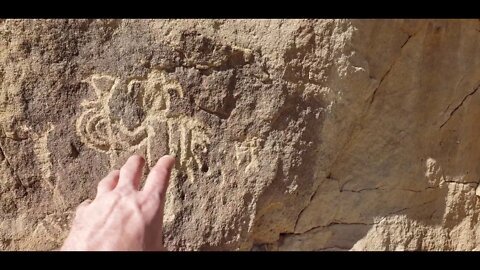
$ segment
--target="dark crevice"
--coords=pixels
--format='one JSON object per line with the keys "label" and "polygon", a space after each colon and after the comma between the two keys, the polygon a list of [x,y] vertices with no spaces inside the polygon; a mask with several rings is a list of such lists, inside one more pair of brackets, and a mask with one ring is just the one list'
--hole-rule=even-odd
{"label": "dark crevice", "polygon": [[[340,189],[340,192],[345,192],[360,193],[366,191],[377,191],[375,190],[384,191],[405,191],[419,193],[423,192],[429,189],[437,189],[437,187],[428,187],[422,190],[403,189],[402,188],[398,189],[382,189],[381,187],[377,187],[375,188],[367,188],[356,190],[352,190]],[[476,181],[475,184],[478,184]],[[454,181],[449,181],[452,182]],[[457,183],[459,182],[454,182]],[[459,183],[462,184],[464,183]],[[448,182],[447,180],[446,182]]]}
{"label": "dark crevice", "polygon": [[409,36],[408,34],[408,37],[405,42],[401,45],[400,49],[404,49],[403,48],[411,38],[413,35],[414,34],[410,34]]}
{"label": "dark crevice", "polygon": [[79,154],[79,150],[77,148],[72,141],[71,143],[70,141],[70,156],[74,158],[77,158]]}
{"label": "dark crevice", "polygon": [[[466,75],[467,74],[463,74],[463,75],[460,79],[456,84],[453,92],[456,92],[457,91],[459,86],[463,81]],[[445,110],[443,110],[442,114],[445,114],[448,110],[453,104],[456,101],[452,100],[448,106],[447,106]]]}
{"label": "dark crevice", "polygon": [[444,113],[448,110],[453,103],[453,102],[449,104],[443,112]]}
{"label": "dark crevice", "polygon": [[375,222],[370,223],[356,222],[348,222],[334,221],[326,225],[316,226],[307,230],[307,231],[299,233],[282,233],[281,236],[286,237],[284,236],[295,235],[300,235],[308,233],[316,229],[323,228],[327,228],[331,226],[338,225],[355,225],[372,226],[380,223],[388,217],[392,215],[394,215],[413,208],[420,207],[434,202],[438,199],[434,199],[420,204],[402,208],[391,212],[389,213],[384,214],[382,219]]}
{"label": "dark crevice", "polygon": [[364,191],[370,191],[381,190],[385,190],[380,188],[382,187],[377,187],[375,188],[367,188],[356,190],[347,190],[341,189],[340,192],[347,192],[360,193]]}
{"label": "dark crevice", "polygon": [[205,173],[206,172],[208,172],[209,168],[207,164],[202,164],[201,169],[201,171]]}
{"label": "dark crevice", "polygon": [[205,108],[201,106],[198,106],[199,110],[200,108],[201,110],[213,115],[217,116],[219,118],[224,119],[228,119],[229,116],[221,112],[213,111]]}
{"label": "dark crevice", "polygon": [[4,136],[0,136],[0,138],[7,139],[19,142],[19,141],[23,141],[29,139],[28,137],[12,137]]}
{"label": "dark crevice", "polygon": [[[397,190],[412,192],[416,193],[420,193],[425,191],[430,188],[426,188],[425,190],[419,190],[405,189],[399,189]],[[393,189],[392,191],[394,191]]]}
{"label": "dark crevice", "polygon": [[478,182],[466,182],[450,181],[444,181],[447,183],[453,183],[457,184],[468,185],[474,184],[476,185],[480,183]]}
{"label": "dark crevice", "polygon": [[[284,233],[280,234],[283,236],[294,235],[302,235],[310,232],[320,228],[326,228],[337,225],[345,225],[349,226],[350,225],[370,226],[380,223],[378,222],[369,223],[355,222],[350,222],[352,223],[346,222],[340,222],[336,221],[338,222],[332,222],[326,225],[316,226],[311,228],[306,231],[299,233]],[[403,210],[405,209],[400,209]]]}
{"label": "dark crevice", "polygon": [[[392,69],[395,64],[402,54],[402,50],[406,45],[417,33],[407,34],[408,36],[401,46],[400,51],[398,56],[392,63],[385,74],[384,74],[380,80],[380,82],[373,92],[368,105],[367,104],[366,109],[363,114],[357,122],[361,124],[364,120],[373,103],[376,96],[377,92],[382,84],[386,77]],[[331,167],[334,168],[336,164],[340,159],[345,151],[354,140],[357,137],[358,130],[354,128],[349,132],[347,139],[336,156],[331,164]],[[346,182],[342,187],[345,186]]]}
{"label": "dark crevice", "polygon": [[[384,219],[389,216],[392,215],[397,214],[410,209],[423,206],[434,202],[437,201],[437,198],[434,199],[417,205],[415,205],[408,207],[403,208],[392,212],[384,215]],[[378,221],[377,223],[379,223]]]}
{"label": "dark crevice", "polygon": [[451,111],[449,116],[447,120],[440,126],[440,129],[450,120],[455,113],[464,103],[469,97],[475,94],[480,87],[480,84],[476,86],[475,89],[465,96],[462,100],[459,105],[458,105]]}
{"label": "dark crevice", "polygon": [[294,227],[294,231],[296,230],[299,220],[304,211],[306,210],[311,203],[313,199],[319,190],[320,189],[320,185],[318,185],[316,189],[311,196],[308,202],[305,206],[299,213],[296,219]]}
{"label": "dark crevice", "polygon": [[402,50],[408,42],[414,35],[415,34],[410,34],[412,35],[409,35],[402,45],[401,44],[400,51],[398,57],[394,60],[386,72],[382,77],[378,85],[373,92],[369,103],[370,105],[373,103],[378,90],[394,66],[397,62],[399,58],[400,58],[402,54]]}

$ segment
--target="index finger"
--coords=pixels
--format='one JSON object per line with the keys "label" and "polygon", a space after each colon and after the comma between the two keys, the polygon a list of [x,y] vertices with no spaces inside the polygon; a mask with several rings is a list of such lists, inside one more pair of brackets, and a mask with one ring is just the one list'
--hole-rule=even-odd
{"label": "index finger", "polygon": [[175,162],[175,158],[169,155],[165,155],[157,161],[156,165],[152,168],[146,180],[146,182],[142,192],[146,193],[147,195],[154,194],[159,195],[157,196],[163,197],[166,192],[169,182],[170,174]]}

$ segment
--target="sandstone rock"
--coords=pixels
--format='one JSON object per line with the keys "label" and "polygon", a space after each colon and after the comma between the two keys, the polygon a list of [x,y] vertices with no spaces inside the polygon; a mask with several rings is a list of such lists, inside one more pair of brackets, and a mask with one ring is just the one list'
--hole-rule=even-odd
{"label": "sandstone rock", "polygon": [[94,196],[97,182],[112,169],[117,168],[133,153],[143,154],[150,166],[163,154],[176,154],[177,162],[168,193],[165,221],[165,244],[173,250],[471,250],[479,247],[478,198],[480,144],[476,143],[480,128],[476,120],[479,115],[480,59],[479,20],[3,20],[0,24],[0,247],[5,250],[47,250],[59,247],[67,233],[74,209],[81,201]]}

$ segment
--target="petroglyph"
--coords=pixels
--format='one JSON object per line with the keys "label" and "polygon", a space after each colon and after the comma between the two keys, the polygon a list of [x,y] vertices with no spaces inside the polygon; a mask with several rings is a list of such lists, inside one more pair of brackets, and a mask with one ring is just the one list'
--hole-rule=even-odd
{"label": "petroglyph", "polygon": [[[208,149],[210,132],[208,127],[195,118],[171,111],[172,99],[182,99],[184,95],[181,85],[175,80],[169,78],[165,72],[160,70],[154,70],[144,79],[132,79],[124,82],[120,79],[105,75],[94,75],[85,81],[93,87],[96,97],[91,100],[82,101],[81,106],[85,109],[76,121],[76,132],[84,144],[93,149],[109,154],[110,164],[114,163],[122,152],[134,152],[142,147],[146,147],[146,162],[151,167],[156,161],[152,156],[152,146],[155,141],[158,130],[154,129],[160,122],[167,129],[168,137],[168,153],[176,156],[180,167],[186,169],[189,179],[194,180],[194,170],[209,170],[205,162]],[[126,99],[143,110],[139,112],[129,108],[120,108],[130,117],[129,110],[143,117],[125,119],[119,116],[117,100]],[[121,92],[124,85],[127,91]]]}
{"label": "petroglyph", "polygon": [[47,147],[48,141],[48,136],[54,128],[53,124],[49,123],[46,131],[42,134],[38,134],[34,133],[32,136],[34,140],[34,152],[37,159],[37,163],[41,171],[42,176],[42,183],[46,185],[48,189],[53,190],[55,183],[54,178],[52,174],[52,163],[50,157],[50,152]]}
{"label": "petroglyph", "polygon": [[255,137],[246,140],[242,142],[235,142],[235,158],[237,167],[245,166],[245,171],[247,173],[257,167],[258,167],[258,154],[260,145],[262,141],[261,139]]}
{"label": "petroglyph", "polygon": [[176,119],[168,119],[167,121],[169,137],[169,144],[170,154],[175,155],[179,163],[181,170],[186,171],[189,179],[195,181],[194,170],[200,170],[204,172],[208,172],[208,165],[204,162],[207,160],[208,146],[210,142],[207,129],[197,121],[186,118],[178,118]]}
{"label": "petroglyph", "polygon": [[62,208],[66,206],[65,199],[60,192],[59,188],[58,183],[52,169],[53,166],[51,158],[51,153],[48,147],[48,140],[49,134],[56,128],[52,123],[48,123],[46,131],[39,134],[35,133],[32,133],[32,138],[34,142],[34,146],[33,148],[35,155],[36,159],[36,163],[40,169],[40,173],[42,182],[41,183],[48,191],[52,193],[52,198],[55,205]]}

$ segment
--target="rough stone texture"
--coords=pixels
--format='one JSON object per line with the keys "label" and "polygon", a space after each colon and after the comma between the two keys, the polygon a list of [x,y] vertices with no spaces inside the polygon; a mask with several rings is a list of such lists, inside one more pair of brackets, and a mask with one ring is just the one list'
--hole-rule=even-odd
{"label": "rough stone texture", "polygon": [[94,195],[97,182],[113,168],[118,168],[132,152],[142,154],[150,165],[164,153],[176,154],[177,162],[168,194],[165,222],[166,244],[172,250],[470,250],[480,247],[479,205],[480,157],[480,105],[480,21],[476,20],[0,20],[0,250],[47,250],[57,248],[65,237],[76,205]]}

